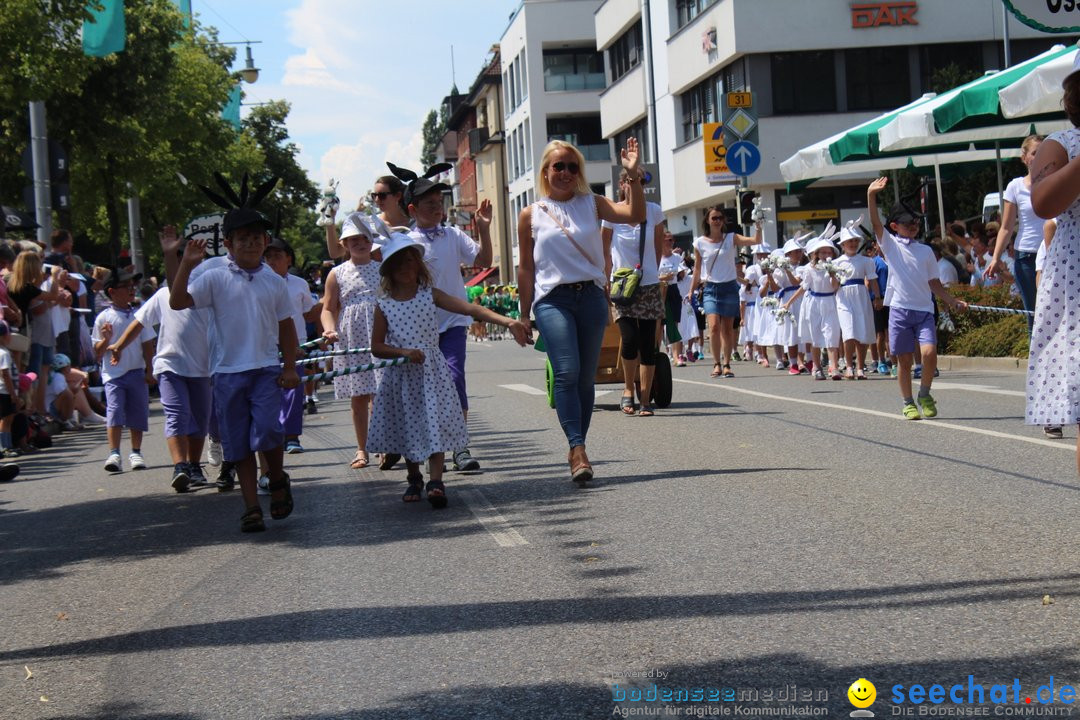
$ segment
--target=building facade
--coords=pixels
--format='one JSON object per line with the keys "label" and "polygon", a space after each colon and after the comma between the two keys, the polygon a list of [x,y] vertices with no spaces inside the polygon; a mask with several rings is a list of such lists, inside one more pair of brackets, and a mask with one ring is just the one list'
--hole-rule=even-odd
{"label": "building facade", "polygon": [[[1000,3],[983,0],[903,0],[895,2],[855,2],[836,0],[605,0],[595,12],[596,46],[605,56],[605,87],[600,96],[601,132],[616,148],[630,134],[651,139],[659,169],[662,203],[671,230],[678,235],[700,234],[703,208],[719,203],[733,204],[735,192],[731,183],[713,185],[706,181],[703,123],[727,121],[726,92],[752,91],[762,165],[749,179],[750,188],[761,192],[774,213],[766,235],[774,240],[797,224],[820,226],[829,218],[845,220],[858,215],[865,202],[866,177],[822,181],[802,192],[788,193],[779,171],[779,164],[799,149],[911,101],[952,77],[1004,68],[1004,14]],[[1011,63],[1015,64],[1068,39],[1041,33],[1009,17]]]}
{"label": "building facade", "polygon": [[516,220],[518,213],[536,199],[538,190],[536,174],[544,147],[552,139],[567,140],[580,148],[586,159],[585,177],[602,193],[611,163],[610,144],[602,133],[599,96],[605,85],[603,55],[597,51],[593,16],[601,0],[523,0],[513,15],[499,43],[501,52],[503,117],[505,132],[505,161],[514,265],[517,261]]}

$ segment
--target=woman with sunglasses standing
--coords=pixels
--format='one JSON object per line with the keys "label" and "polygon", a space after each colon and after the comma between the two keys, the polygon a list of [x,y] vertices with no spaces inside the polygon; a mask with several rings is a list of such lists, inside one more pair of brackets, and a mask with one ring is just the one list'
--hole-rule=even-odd
{"label": "woman with sunglasses standing", "polygon": [[[373,189],[369,196],[370,200],[379,210],[378,216],[388,226],[412,227],[412,221],[402,204],[405,185],[400,179],[392,175],[380,176],[375,182]],[[347,254],[339,240],[336,225],[332,223],[325,226],[327,249],[330,258],[335,260],[345,258]],[[379,251],[377,246],[372,250],[377,261]],[[364,202],[357,205],[357,211],[363,211]]]}
{"label": "woman with sunglasses standing", "polygon": [[632,137],[621,152],[621,163],[627,174],[629,204],[618,204],[591,191],[583,173],[585,161],[580,151],[568,142],[551,141],[542,154],[539,177],[542,198],[523,210],[518,219],[519,263],[518,278],[521,319],[531,331],[533,322],[541,332],[554,375],[554,397],[557,414],[570,448],[568,456],[572,481],[582,485],[592,479],[594,472],[584,448],[594,402],[594,381],[603,335],[609,319],[605,289],[611,268],[610,249],[602,241],[599,220],[620,224],[639,224],[647,218],[640,178],[638,142]]}
{"label": "woman with sunglasses standing", "polygon": [[704,305],[711,351],[714,359],[712,377],[734,378],[730,365],[731,354],[737,342],[733,321],[740,316],[739,293],[736,268],[737,248],[762,244],[762,225],[757,221],[755,235],[751,237],[727,231],[723,206],[714,206],[705,213],[704,228],[706,234],[694,240],[694,272],[688,299],[692,298],[698,287],[704,284]]}

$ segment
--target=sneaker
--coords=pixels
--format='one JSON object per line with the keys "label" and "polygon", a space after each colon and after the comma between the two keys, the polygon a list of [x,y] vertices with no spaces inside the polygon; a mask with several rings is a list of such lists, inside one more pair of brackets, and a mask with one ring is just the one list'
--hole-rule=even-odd
{"label": "sneaker", "polygon": [[207,457],[207,463],[213,467],[218,467],[222,465],[223,459],[223,455],[222,446],[220,442],[210,439],[208,446]]}
{"label": "sneaker", "polygon": [[317,409],[316,404],[314,398],[308,398],[306,402],[306,413],[309,415],[313,415],[317,413]]}
{"label": "sneaker", "polygon": [[191,487],[202,487],[207,486],[211,483],[204,474],[200,463],[188,463],[188,472],[191,482]]}
{"label": "sneaker", "polygon": [[933,377],[934,376],[936,378],[940,376],[940,370],[937,368],[935,368]]}
{"label": "sneaker", "polygon": [[0,482],[9,482],[15,480],[18,476],[20,472],[20,466],[14,463],[4,463],[0,465]]}
{"label": "sneaker", "polygon": [[1063,437],[1062,426],[1058,425],[1048,425],[1043,427],[1044,434],[1047,438],[1054,439],[1060,439]]}
{"label": "sneaker", "polygon": [[823,371],[819,368],[814,371],[813,376],[815,380],[824,381],[826,377]]}
{"label": "sneaker", "polygon": [[696,353],[692,352],[691,352],[687,355],[686,360],[690,363],[694,363],[697,361],[697,357]]}
{"label": "sneaker", "polygon": [[129,454],[128,460],[132,470],[144,470],[147,466],[140,452],[138,451],[134,451]]}
{"label": "sneaker", "polygon": [[13,448],[7,448],[0,452],[0,457],[7,459],[13,458],[20,457],[22,453],[17,450]]}
{"label": "sneaker", "polygon": [[801,372],[800,368],[797,365],[793,364],[788,368],[788,374],[798,376]]}
{"label": "sneaker", "polygon": [[913,379],[921,379],[922,373],[922,365],[915,365],[913,369]]}
{"label": "sneaker", "polygon": [[896,365],[893,365],[889,367],[889,374],[890,376],[895,378],[898,374],[898,370]]}
{"label": "sneaker", "polygon": [[736,362],[740,362],[742,361],[742,357],[738,351],[734,351],[732,354],[732,360]]}
{"label": "sneaker", "polygon": [[775,369],[778,371],[782,371],[786,369],[785,364],[782,360],[777,360],[776,364],[775,365]]}
{"label": "sneaker", "polygon": [[305,451],[297,439],[285,440],[284,452],[288,454],[299,454]]}
{"label": "sneaker", "polygon": [[935,417],[937,414],[936,404],[931,395],[917,397],[917,401],[924,417],[931,418]]}
{"label": "sneaker", "polygon": [[705,359],[703,354],[700,350],[696,354],[696,360],[703,360]]}
{"label": "sneaker", "polygon": [[675,363],[675,367],[685,367],[687,360],[685,355],[679,355]]}
{"label": "sneaker", "polygon": [[174,468],[171,485],[177,493],[186,493],[191,483],[191,479],[188,473],[187,463],[175,463]]}
{"label": "sneaker", "polygon": [[468,472],[480,471],[480,463],[473,457],[467,447],[462,449],[454,452],[453,457],[453,464],[454,470]]}
{"label": "sneaker", "polygon": [[226,492],[235,489],[235,472],[234,463],[223,461],[220,466],[219,472],[215,482],[219,492]]}
{"label": "sneaker", "polygon": [[268,496],[271,494],[268,488],[269,482],[269,475],[263,474],[258,477],[257,484],[257,494],[261,496],[263,495]]}
{"label": "sneaker", "polygon": [[84,426],[73,419],[68,419],[63,424],[63,429],[70,431],[76,431],[84,429]]}
{"label": "sneaker", "polygon": [[877,372],[882,375],[890,375],[890,367],[883,361],[878,363],[877,368]]}
{"label": "sneaker", "polygon": [[104,465],[104,469],[108,472],[113,473],[118,473],[122,471],[122,463],[120,454],[117,452],[111,452],[109,455]]}
{"label": "sneaker", "polygon": [[799,374],[811,374],[812,372],[813,362],[809,362],[803,364],[799,369]]}
{"label": "sneaker", "polygon": [[917,406],[913,403],[905,403],[902,413],[905,418],[909,420],[920,420],[920,414]]}

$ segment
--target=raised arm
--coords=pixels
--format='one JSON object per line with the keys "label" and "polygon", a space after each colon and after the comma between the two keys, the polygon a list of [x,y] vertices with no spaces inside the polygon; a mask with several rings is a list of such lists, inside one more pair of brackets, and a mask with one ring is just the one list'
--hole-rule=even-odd
{"label": "raised arm", "polygon": [[632,224],[636,225],[646,220],[646,209],[639,165],[639,147],[636,138],[632,137],[627,140],[626,147],[621,150],[620,157],[622,166],[628,173],[627,180],[630,186],[629,205],[614,202],[605,196],[595,195],[597,210],[600,219],[613,223]]}
{"label": "raised arm", "polygon": [[187,289],[191,271],[202,261],[205,250],[206,241],[193,239],[185,247],[184,254],[177,271],[174,283],[170,288],[170,294],[169,305],[174,310],[183,310],[194,306],[194,300]]}
{"label": "raised arm", "polygon": [[474,215],[474,219],[480,246],[480,250],[473,263],[478,267],[490,267],[493,257],[493,250],[490,233],[490,226],[492,219],[492,202],[488,199],[484,199]]}
{"label": "raised arm", "polygon": [[887,177],[880,177],[869,184],[867,194],[867,208],[873,231],[876,240],[880,241],[882,237],[884,230],[880,217],[877,205],[877,196],[885,187],[888,181]]}

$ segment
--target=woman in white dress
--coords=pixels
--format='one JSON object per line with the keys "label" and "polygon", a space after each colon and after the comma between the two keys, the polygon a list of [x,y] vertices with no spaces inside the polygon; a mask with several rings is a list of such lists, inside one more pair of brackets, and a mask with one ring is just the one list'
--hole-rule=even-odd
{"label": "woman in white dress", "polygon": [[[1036,306],[1029,356],[1026,423],[1045,426],[1080,423],[1080,365],[1077,361],[1077,350],[1080,346],[1080,325],[1076,322],[1080,309],[1080,286],[1075,282],[1080,272],[1080,126],[1080,54],[1072,71],[1063,82],[1063,106],[1073,128],[1052,134],[1043,141],[1031,167],[1031,204],[1039,218],[1057,218],[1057,230],[1046,254]],[[1080,438],[1075,456],[1080,473]]]}

